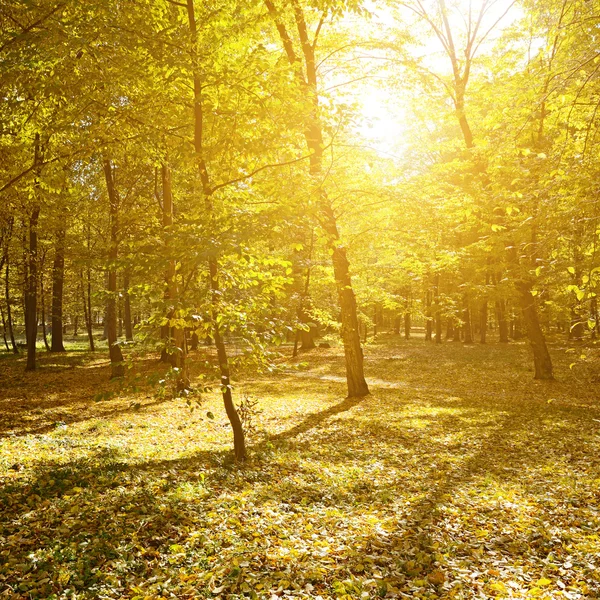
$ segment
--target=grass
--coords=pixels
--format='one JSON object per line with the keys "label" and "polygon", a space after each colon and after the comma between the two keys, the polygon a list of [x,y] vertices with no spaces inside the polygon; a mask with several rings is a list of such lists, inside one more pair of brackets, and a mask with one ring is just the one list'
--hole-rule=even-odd
{"label": "grass", "polygon": [[[299,358],[307,367],[269,376],[241,375],[235,393],[260,400],[247,464],[240,468],[231,462],[231,435],[218,396],[208,393],[194,413],[183,400],[157,399],[152,390],[124,391],[102,402],[93,401],[100,390],[109,389],[107,357],[77,351],[58,356],[41,353],[39,372],[23,373],[23,358],[5,357],[0,366],[0,598],[285,598],[591,598],[600,597],[600,386],[577,366],[569,370],[570,354],[556,344],[553,350],[560,378],[555,382],[533,382],[527,349],[524,344],[497,345],[427,344],[423,341],[384,337],[364,350],[372,395],[360,401],[344,399],[343,357],[339,349],[319,349]],[[596,350],[586,350],[588,367]]]}

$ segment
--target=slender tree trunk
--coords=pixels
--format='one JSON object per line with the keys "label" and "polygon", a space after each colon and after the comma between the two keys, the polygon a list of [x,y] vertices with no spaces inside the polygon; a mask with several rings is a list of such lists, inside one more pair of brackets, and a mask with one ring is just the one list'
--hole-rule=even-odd
{"label": "slender tree trunk", "polygon": [[19,354],[18,346],[17,346],[14,334],[14,330],[12,317],[11,300],[10,296],[9,273],[9,267],[8,256],[7,256],[5,268],[5,297],[7,309],[7,326],[12,348],[14,354]]}
{"label": "slender tree trunk", "polygon": [[52,290],[52,312],[51,316],[52,320],[52,329],[51,352],[65,352],[63,340],[63,301],[65,250],[65,243],[66,231],[64,225],[58,228],[56,235],[55,251],[52,274],[53,283]]}
{"label": "slender tree trunk", "polygon": [[591,332],[591,336],[594,340],[598,338],[598,328],[600,324],[598,320],[599,315],[598,314],[598,310],[597,297],[595,296],[590,299],[590,319],[594,324]]}
{"label": "slender tree trunk", "polygon": [[42,272],[40,278],[40,299],[41,317],[43,338],[44,344],[46,351],[50,351],[50,347],[47,336],[46,322],[46,318],[44,285],[43,280],[44,280],[43,273],[43,259],[42,261]]}
{"label": "slender tree trunk", "polygon": [[129,291],[130,279],[130,275],[129,268],[126,268],[124,275],[124,321],[125,329],[126,341],[130,342],[133,341],[133,332],[131,312],[131,304]]}
{"label": "slender tree trunk", "polygon": [[[309,292],[310,290],[311,267],[312,261],[312,255],[314,244],[314,229],[312,229],[308,258],[308,262],[304,287],[301,297],[298,312],[298,318],[300,323],[308,326],[308,330],[303,329],[298,332],[301,345],[300,350],[307,351],[315,348],[316,327],[310,314],[310,311],[313,307]],[[297,344],[295,352],[297,356]]]}
{"label": "slender tree trunk", "polygon": [[11,351],[10,350],[7,337],[7,331],[6,320],[4,315],[4,311],[0,303],[0,313],[2,321],[3,333],[3,337],[4,343],[6,347],[7,352]]}
{"label": "slender tree trunk", "polygon": [[[234,454],[237,461],[244,461],[246,457],[244,430],[233,400],[227,352],[221,333],[219,325],[221,290],[219,284],[219,268],[217,256],[212,254],[208,260],[210,283],[213,332],[221,376],[221,388],[225,410],[232,428],[234,439]],[[202,83],[199,65],[198,48],[198,36],[194,5],[194,0],[186,0],[187,13],[190,33],[194,99],[194,146],[199,176],[205,199],[205,208],[209,222],[214,222],[214,211],[210,178],[204,156],[203,101]]]}
{"label": "slender tree trunk", "polygon": [[111,364],[111,378],[123,377],[124,373],[123,354],[118,344],[117,329],[116,299],[117,293],[117,279],[116,262],[118,258],[119,212],[119,200],[114,177],[114,169],[109,158],[105,159],[103,164],[109,199],[110,235],[110,240],[108,276],[108,295],[106,305],[106,331],[109,348],[109,353]]}
{"label": "slender tree trunk", "polygon": [[377,335],[378,331],[378,316],[377,303],[374,304],[373,317],[373,333],[374,339]]}
{"label": "slender tree trunk", "polygon": [[441,309],[439,287],[440,283],[440,276],[437,272],[434,279],[434,298],[435,336],[435,340],[436,344],[441,344],[442,340],[442,328]]}
{"label": "slender tree trunk", "polygon": [[426,294],[426,311],[425,334],[425,341],[432,341],[433,322],[432,311],[431,304],[432,306],[432,293],[430,289],[427,289]]}
{"label": "slender tree trunk", "polygon": [[120,296],[117,301],[117,310],[118,318],[117,316],[118,329],[118,333],[117,335],[120,339],[123,335],[123,318],[122,299]]}
{"label": "slender tree trunk", "polygon": [[404,314],[404,336],[406,340],[410,340],[411,334],[411,317],[410,312],[406,311]]}
{"label": "slender tree trunk", "polygon": [[[85,290],[83,277],[83,273],[81,273],[81,290],[84,315],[90,350],[91,352],[95,352],[95,348],[93,336],[93,317],[91,307],[91,297],[88,304]],[[91,295],[91,286],[89,268],[88,269],[88,295]]]}
{"label": "slender tree trunk", "polygon": [[471,313],[469,303],[469,299],[467,293],[463,297],[463,327],[464,335],[463,340],[465,344],[473,343],[472,329],[471,318]]}
{"label": "slender tree trunk", "polygon": [[533,354],[534,361],[535,379],[548,380],[554,379],[552,362],[539,321],[534,298],[531,293],[531,284],[521,281],[517,286],[521,308]]}
{"label": "slender tree trunk", "polygon": [[[169,326],[174,348],[169,358],[172,366],[178,370],[177,379],[177,388],[179,392],[189,388],[190,384],[187,361],[187,351],[185,331],[182,326]],[[163,226],[166,230],[173,226],[173,216],[174,208],[170,167],[164,162],[161,168],[163,194]],[[167,282],[166,296],[170,305],[168,309],[168,318],[172,319],[177,316],[176,311],[176,306],[179,300],[179,291],[177,280],[176,260],[171,257],[169,263],[166,276]],[[164,240],[167,244],[169,233]]]}
{"label": "slender tree trunk", "polygon": [[38,202],[39,181],[42,158],[40,144],[40,135],[36,132],[35,139],[35,197],[35,203],[31,211],[29,221],[29,245],[25,262],[26,270],[25,303],[25,311],[27,354],[26,371],[31,371],[36,369],[37,315],[38,243],[38,224],[40,209]]}

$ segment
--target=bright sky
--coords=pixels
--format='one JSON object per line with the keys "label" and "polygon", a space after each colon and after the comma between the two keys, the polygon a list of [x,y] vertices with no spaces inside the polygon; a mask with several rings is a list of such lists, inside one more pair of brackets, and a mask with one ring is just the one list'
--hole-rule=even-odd
{"label": "bright sky", "polygon": [[[367,145],[374,148],[382,155],[398,156],[402,153],[405,142],[406,123],[412,118],[402,95],[403,91],[397,88],[393,89],[369,80],[359,83],[362,106],[363,122],[357,129],[359,133],[366,141]],[[517,19],[521,13],[520,7],[512,6],[512,0],[491,0],[490,9],[482,24],[482,31],[486,33],[510,7],[508,13],[503,17],[487,40],[488,48],[503,30]],[[432,33],[420,48],[415,48],[415,54],[424,58],[428,68],[436,73],[445,74],[450,71],[450,64],[441,44]],[[447,0],[448,8],[451,12],[451,23],[454,31],[459,32],[465,29],[464,20],[468,14],[469,3],[473,14],[478,14],[483,0],[461,0],[457,1]],[[373,3],[369,9],[374,14],[373,23],[384,28],[393,27],[395,18],[389,8],[376,7]],[[457,51],[461,52],[459,37],[457,34]],[[407,17],[412,18],[412,13],[407,11]],[[431,6],[431,1],[426,5]]]}

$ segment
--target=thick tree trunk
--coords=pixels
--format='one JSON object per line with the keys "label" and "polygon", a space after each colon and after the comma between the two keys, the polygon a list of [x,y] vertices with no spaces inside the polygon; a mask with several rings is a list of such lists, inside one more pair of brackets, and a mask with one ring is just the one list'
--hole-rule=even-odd
{"label": "thick tree trunk", "polygon": [[404,336],[406,340],[409,340],[411,336],[411,329],[412,327],[411,322],[411,318],[410,311],[409,313],[408,311],[404,313]]}
{"label": "thick tree trunk", "polygon": [[108,294],[106,304],[106,332],[109,348],[109,353],[111,364],[111,379],[124,376],[124,368],[122,351],[118,344],[116,303],[117,291],[117,279],[116,262],[118,258],[119,212],[119,200],[114,178],[114,170],[110,160],[105,159],[103,164],[109,199],[110,239],[108,277]]}
{"label": "thick tree trunk", "polygon": [[65,240],[66,232],[64,227],[59,227],[56,234],[55,251],[52,274],[53,281],[52,292],[52,329],[51,352],[65,352],[63,340],[63,290],[64,286]]}
{"label": "thick tree trunk", "polygon": [[8,255],[7,258],[5,268],[5,297],[7,309],[7,326],[12,348],[15,355],[19,353],[18,347],[15,340],[13,322],[12,317],[11,300],[10,296],[9,273],[9,268]]}
{"label": "thick tree trunk", "polygon": [[[294,42],[288,33],[286,26],[272,0],[265,0],[266,7],[275,24],[290,64],[311,105],[310,113],[307,117],[304,132],[307,147],[310,153],[310,171],[315,187],[314,193],[318,208],[322,227],[327,235],[328,246],[331,254],[339,301],[342,322],[340,331],[344,347],[348,393],[349,398],[367,395],[369,391],[364,375],[363,354],[361,346],[356,303],[351,278],[346,250],[341,242],[336,219],[331,202],[322,186],[323,132],[319,111],[319,103],[317,79],[317,64],[315,59],[316,39],[310,42],[303,10],[299,3],[294,2],[292,6],[294,19],[304,60],[305,74],[297,59],[298,57],[294,49]],[[189,7],[192,0],[188,0]]]}
{"label": "thick tree trunk", "polygon": [[534,358],[534,379],[549,380],[554,379],[552,362],[539,321],[534,298],[531,293],[531,284],[522,281],[517,283],[520,304]]}
{"label": "thick tree trunk", "polygon": [[341,245],[336,221],[331,207],[328,203],[321,208],[326,219],[324,221],[327,234],[330,241],[334,271],[338,294],[338,300],[341,311],[341,336],[344,347],[348,397],[360,397],[370,394],[364,375],[363,353],[360,342],[359,327],[356,302],[345,247]]}
{"label": "thick tree trunk", "polygon": [[464,325],[460,327],[460,322],[458,318],[455,318],[455,323],[453,331],[453,342],[460,342],[461,340],[461,333],[462,335],[464,329]]}

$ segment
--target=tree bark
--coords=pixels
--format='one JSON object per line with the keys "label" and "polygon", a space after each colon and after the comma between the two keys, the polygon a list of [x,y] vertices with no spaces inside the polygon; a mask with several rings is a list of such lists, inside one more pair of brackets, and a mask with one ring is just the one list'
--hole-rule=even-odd
{"label": "tree bark", "polygon": [[441,313],[440,294],[439,290],[440,280],[440,276],[437,272],[434,278],[434,307],[435,329],[435,340],[436,344],[442,344],[442,324]]}
{"label": "tree bark", "polygon": [[130,342],[133,341],[133,332],[131,312],[131,304],[129,291],[130,279],[130,275],[129,268],[126,268],[124,274],[124,320],[126,341]]}
{"label": "tree bark", "polygon": [[408,311],[404,313],[404,336],[406,340],[410,340],[411,334],[411,318],[410,311],[409,313]]}
{"label": "tree bark", "polygon": [[480,343],[485,345],[486,341],[488,321],[488,300],[485,296],[482,300],[480,310]]}
{"label": "tree bark", "polygon": [[64,225],[58,228],[56,235],[55,251],[52,274],[53,274],[52,301],[52,329],[51,352],[65,352],[63,340],[63,300],[65,252],[65,243],[66,231]]}
{"label": "tree bark", "polygon": [[12,317],[11,300],[10,296],[9,273],[9,267],[8,256],[7,256],[5,268],[5,297],[7,309],[7,326],[12,348],[14,354],[19,354],[18,346],[17,346],[14,334],[14,330]]}
{"label": "tree bark", "polygon": [[454,332],[454,319],[451,315],[447,320],[446,331],[446,340],[450,340],[453,338]]}
{"label": "tree bark", "polygon": [[104,159],[103,164],[109,200],[110,239],[108,277],[108,294],[106,304],[106,332],[109,348],[109,353],[111,364],[111,378],[124,377],[124,368],[122,351],[118,344],[117,331],[116,299],[117,293],[117,277],[116,262],[118,258],[119,214],[119,199],[114,177],[114,169],[110,159]]}
{"label": "tree bark", "polygon": [[473,343],[472,329],[471,318],[471,313],[469,303],[469,299],[467,293],[463,297],[463,333],[464,331],[463,339],[463,343],[468,344]]}
{"label": "tree bark", "polygon": [[367,395],[369,391],[364,375],[363,352],[361,346],[356,302],[353,289],[346,249],[341,243],[337,222],[330,199],[322,186],[323,135],[319,109],[317,77],[317,64],[315,58],[316,38],[310,41],[302,7],[296,0],[291,1],[301,50],[304,60],[305,74],[300,66],[293,42],[272,0],[265,0],[265,5],[276,26],[289,62],[311,106],[304,133],[307,147],[311,153],[309,165],[315,188],[314,193],[320,216],[321,224],[327,236],[328,247],[331,253],[341,315],[341,336],[344,348],[348,393],[348,397],[359,397]]}
{"label": "tree bark", "polygon": [[508,323],[506,315],[506,302],[503,298],[496,301],[496,310],[498,323],[499,333],[499,343],[509,343],[509,330]]}
{"label": "tree bark", "polygon": [[[91,307],[91,298],[89,302],[86,298],[83,276],[83,272],[81,272],[81,291],[84,316],[90,351],[94,353],[95,349],[93,335],[93,317]],[[89,268],[88,270],[88,295],[91,296],[91,286],[89,274]]]}
{"label": "tree bark", "polygon": [[[236,461],[241,462],[246,459],[245,436],[241,421],[233,401],[227,352],[221,333],[219,325],[220,303],[221,294],[219,284],[219,268],[217,256],[211,255],[208,262],[210,282],[213,334],[218,358],[221,377],[221,388],[225,410],[232,428],[234,439],[234,453]],[[214,222],[215,218],[210,179],[204,156],[204,144],[202,83],[199,65],[197,27],[194,6],[194,0],[186,0],[186,4],[190,34],[194,98],[193,108],[194,112],[194,148],[199,176],[205,200],[205,208],[209,221]]]}
{"label": "tree bark", "polygon": [[[172,337],[173,350],[169,357],[169,362],[177,371],[177,390],[182,391],[188,389],[190,385],[187,361],[187,352],[185,331],[183,327],[169,324],[169,331]],[[161,171],[163,194],[163,226],[167,231],[173,224],[173,216],[174,208],[170,167],[164,162]],[[167,316],[170,320],[179,316],[176,312],[176,306],[179,300],[179,288],[177,282],[176,260],[170,256],[166,276],[167,281],[166,298],[169,304]],[[165,237],[165,243],[168,249],[168,231]]]}
{"label": "tree bark", "polygon": [[520,304],[534,358],[534,379],[549,380],[554,379],[552,362],[539,321],[534,298],[531,293],[532,288],[529,283],[521,281],[517,285]]}
{"label": "tree bark", "polygon": [[46,306],[44,288],[44,279],[43,274],[44,260],[42,259],[41,269],[40,284],[40,301],[42,329],[43,338],[44,344],[46,351],[50,351],[50,346],[48,342],[46,324]]}
{"label": "tree bark", "polygon": [[426,306],[425,337],[425,341],[432,341],[433,322],[432,321],[432,311],[431,307],[432,301],[432,293],[430,289],[427,289],[426,294]]}
{"label": "tree bark", "polygon": [[42,157],[40,143],[40,135],[36,132],[35,137],[34,159],[35,165],[35,203],[31,211],[29,221],[29,245],[26,258],[25,312],[27,355],[26,371],[36,370],[37,316],[37,291],[38,235],[37,231],[40,209],[38,194],[39,190],[39,181]]}
{"label": "tree bark", "polygon": [[1,304],[0,305],[0,313],[2,321],[3,333],[3,338],[7,352],[11,351],[10,350],[7,337],[7,331],[6,320],[4,315],[4,311]]}

